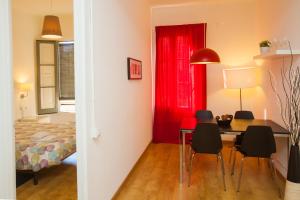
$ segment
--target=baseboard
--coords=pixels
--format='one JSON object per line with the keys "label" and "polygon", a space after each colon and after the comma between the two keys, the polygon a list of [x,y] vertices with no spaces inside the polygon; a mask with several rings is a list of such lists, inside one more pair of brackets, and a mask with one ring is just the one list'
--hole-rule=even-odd
{"label": "baseboard", "polygon": [[285,166],[278,160],[275,158],[274,161],[275,167],[276,169],[279,173],[284,179],[286,178],[287,170]]}
{"label": "baseboard", "polygon": [[279,169],[275,169],[277,173],[278,177],[280,180],[280,181],[285,182],[286,180],[285,175],[284,177],[280,171],[277,170]]}
{"label": "baseboard", "polygon": [[137,161],[134,165],[132,169],[130,171],[126,177],[122,182],[122,183],[118,189],[115,193],[112,198],[112,200],[116,198],[120,192],[121,189],[124,185],[126,181],[130,176],[136,168],[138,164],[141,160],[141,159],[145,153],[148,149],[152,142],[151,140],[150,142],[145,149]]}

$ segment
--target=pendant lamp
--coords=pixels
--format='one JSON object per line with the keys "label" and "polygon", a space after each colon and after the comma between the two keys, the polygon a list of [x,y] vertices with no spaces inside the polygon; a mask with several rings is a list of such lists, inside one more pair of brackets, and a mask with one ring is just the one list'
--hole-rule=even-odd
{"label": "pendant lamp", "polygon": [[[62,38],[62,34],[61,30],[60,23],[58,16],[50,15],[46,15],[44,18],[42,33],[42,36],[40,37],[47,39],[58,39]],[[53,3],[52,0],[50,0],[50,10],[52,14],[53,10],[52,12]]]}
{"label": "pendant lamp", "polygon": [[220,63],[220,58],[218,54],[213,50],[208,48],[204,48],[199,50],[198,50],[194,52],[190,59],[190,63],[193,64],[205,64],[216,63]]}
{"label": "pendant lamp", "polygon": [[60,25],[59,18],[57,16],[51,15],[46,15],[44,18],[44,20],[42,32],[42,38],[51,39],[58,39],[62,38],[62,34]]}

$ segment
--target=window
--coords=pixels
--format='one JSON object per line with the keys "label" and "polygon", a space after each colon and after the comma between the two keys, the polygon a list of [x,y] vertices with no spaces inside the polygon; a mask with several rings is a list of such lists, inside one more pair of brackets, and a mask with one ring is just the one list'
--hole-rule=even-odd
{"label": "window", "polygon": [[72,42],[60,42],[59,44],[59,48],[58,52],[59,56],[59,100],[74,100],[75,98],[74,74],[74,43]]}
{"label": "window", "polygon": [[60,100],[59,108],[59,112],[66,112],[75,113],[75,100]]}
{"label": "window", "polygon": [[195,116],[196,110],[206,109],[206,65],[199,65],[195,66],[190,64],[190,57],[194,51],[205,47],[206,33],[206,24],[192,24],[190,25],[186,25],[164,26],[156,27],[156,55],[155,108],[153,132],[153,142],[163,142],[178,143],[178,134],[181,121],[183,117]]}
{"label": "window", "polygon": [[38,93],[37,91],[38,99],[38,114],[47,114],[61,112],[75,112],[75,95],[74,72],[74,42],[63,42],[49,41],[43,40],[41,41],[37,41],[37,81]]}
{"label": "window", "polygon": [[74,43],[72,42],[61,42],[60,41],[58,50],[59,58],[59,111],[62,112],[75,112],[75,92],[74,71]]}

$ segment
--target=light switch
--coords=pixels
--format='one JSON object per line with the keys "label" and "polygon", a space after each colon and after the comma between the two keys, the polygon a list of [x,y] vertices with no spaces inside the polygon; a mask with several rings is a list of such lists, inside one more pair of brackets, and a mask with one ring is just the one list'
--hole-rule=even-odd
{"label": "light switch", "polygon": [[92,134],[91,132],[92,136],[92,139],[97,140],[101,135],[101,133],[99,129],[95,127],[93,128],[92,129]]}

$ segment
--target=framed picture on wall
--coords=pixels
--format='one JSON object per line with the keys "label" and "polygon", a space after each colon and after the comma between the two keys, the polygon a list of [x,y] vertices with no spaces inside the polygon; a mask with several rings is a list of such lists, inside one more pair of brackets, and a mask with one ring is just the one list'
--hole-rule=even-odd
{"label": "framed picture on wall", "polygon": [[128,80],[138,80],[142,79],[142,61],[131,58],[128,57],[127,60],[128,76]]}

